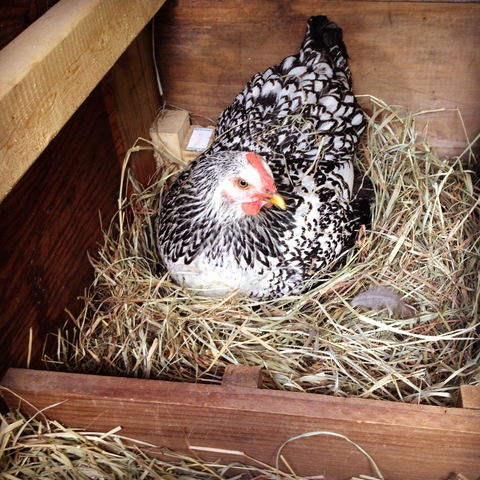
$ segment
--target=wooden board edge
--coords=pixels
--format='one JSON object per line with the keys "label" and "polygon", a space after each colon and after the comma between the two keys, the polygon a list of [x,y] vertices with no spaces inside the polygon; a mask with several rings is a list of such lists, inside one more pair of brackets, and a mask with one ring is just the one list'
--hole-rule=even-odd
{"label": "wooden board edge", "polygon": [[476,409],[480,410],[480,386],[468,385],[462,385],[460,388],[460,392],[457,404],[457,407],[468,409]]}
{"label": "wooden board edge", "polygon": [[[10,369],[4,377],[0,391],[11,409],[20,409],[29,416],[42,409],[44,415],[69,427],[104,432],[120,426],[125,437],[187,453],[192,445],[200,448],[202,457],[212,461],[219,459],[221,449],[249,452],[261,461],[273,464],[277,450],[285,440],[307,432],[329,432],[337,438],[322,435],[293,444],[285,449],[293,469],[300,475],[310,475],[326,468],[332,477],[351,478],[359,473],[372,475],[368,461],[344,437],[361,446],[374,458],[385,477],[394,480],[406,478],[415,480],[447,478],[452,472],[463,473],[467,478],[480,470],[478,451],[480,444],[480,412],[476,410],[408,405],[371,400],[351,399],[232,386],[206,385],[16,369]],[[407,455],[409,459],[408,465],[403,460]]]}
{"label": "wooden board edge", "polygon": [[120,377],[103,376],[16,368],[10,368],[0,382],[0,386],[13,391],[27,393],[41,399],[43,397],[63,399],[67,398],[104,399],[125,403],[162,404],[182,405],[194,407],[208,407],[224,411],[240,409],[251,412],[269,412],[273,414],[303,416],[311,418],[348,419],[349,421],[370,424],[390,424],[389,416],[395,419],[395,424],[413,428],[421,426],[427,429],[438,429],[461,428],[466,433],[480,431],[480,413],[473,410],[355,398],[349,398],[256,388],[234,385],[219,385],[188,383]]}
{"label": "wooden board edge", "polygon": [[262,370],[260,366],[240,365],[228,365],[225,370],[222,380],[222,386],[234,386],[250,388],[263,388]]}

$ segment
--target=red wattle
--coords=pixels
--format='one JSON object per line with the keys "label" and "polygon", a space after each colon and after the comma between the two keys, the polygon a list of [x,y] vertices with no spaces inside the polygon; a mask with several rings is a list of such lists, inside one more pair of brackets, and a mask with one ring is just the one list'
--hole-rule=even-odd
{"label": "red wattle", "polygon": [[254,202],[242,203],[242,209],[245,214],[250,215],[256,215],[259,213],[262,206],[262,200],[259,200]]}

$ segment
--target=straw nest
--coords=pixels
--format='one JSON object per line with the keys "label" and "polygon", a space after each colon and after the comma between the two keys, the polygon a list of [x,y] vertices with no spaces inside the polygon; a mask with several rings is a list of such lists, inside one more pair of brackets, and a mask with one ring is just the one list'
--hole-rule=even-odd
{"label": "straw nest", "polygon": [[58,348],[54,358],[47,359],[49,366],[66,371],[139,377],[191,382],[220,382],[227,364],[261,365],[266,388],[388,400],[454,406],[460,384],[480,384],[478,331],[480,199],[479,190],[469,166],[472,155],[469,147],[459,159],[440,159],[425,141],[416,142],[414,115],[398,107],[389,107],[377,99],[369,98],[369,125],[356,159],[359,168],[371,178],[375,192],[371,227],[360,231],[356,247],[349,252],[344,267],[324,277],[321,284],[304,295],[261,303],[233,295],[220,300],[202,297],[171,283],[161,269],[155,246],[155,220],[164,189],[179,170],[171,155],[162,150],[165,164],[152,185],[145,189],[124,169],[135,192],[128,201],[120,197],[118,215],[105,235],[105,244],[91,260],[96,277],[85,297],[85,308],[79,317],[72,319],[76,327],[58,331]]}

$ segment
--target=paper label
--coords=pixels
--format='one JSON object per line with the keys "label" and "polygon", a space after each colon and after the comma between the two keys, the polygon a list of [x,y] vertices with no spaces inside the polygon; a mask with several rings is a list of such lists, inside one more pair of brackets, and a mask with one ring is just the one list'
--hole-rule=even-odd
{"label": "paper label", "polygon": [[204,151],[208,146],[211,138],[213,134],[213,130],[208,128],[195,128],[192,133],[191,137],[188,144],[186,148],[188,150],[195,150]]}

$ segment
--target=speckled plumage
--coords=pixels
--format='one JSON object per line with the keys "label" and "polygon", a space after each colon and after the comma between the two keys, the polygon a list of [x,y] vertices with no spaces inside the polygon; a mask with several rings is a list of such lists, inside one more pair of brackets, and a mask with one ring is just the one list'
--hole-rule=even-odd
{"label": "speckled plumage", "polygon": [[[256,298],[267,299],[300,293],[314,276],[329,268],[351,242],[352,237],[359,224],[353,159],[353,153],[364,127],[363,114],[352,92],[346,50],[342,40],[342,30],[324,17],[313,17],[309,20],[304,41],[298,54],[284,59],[280,64],[254,76],[234,101],[220,116],[213,145],[182,172],[163,200],[158,222],[158,246],[161,257],[174,280],[207,295],[220,296],[237,289],[243,294]],[[256,215],[246,215],[223,198],[216,187],[225,176],[237,174],[247,163],[243,152],[255,152],[265,160],[271,169],[276,187],[285,200],[287,208],[283,211],[276,207],[264,208]]]}

